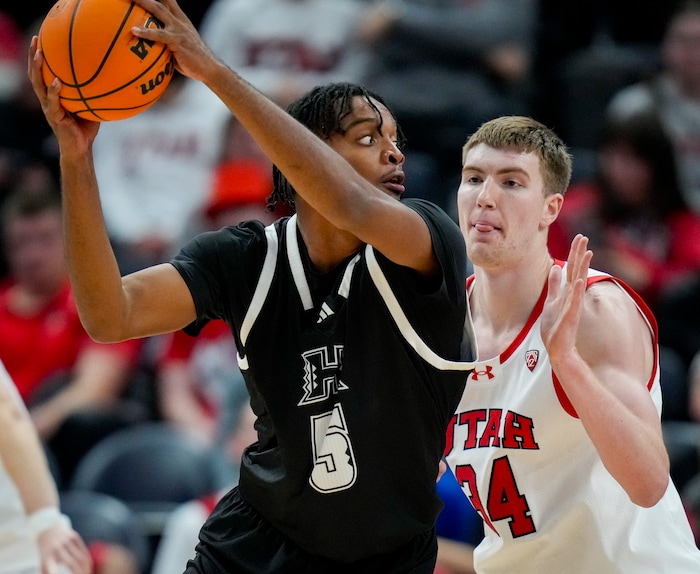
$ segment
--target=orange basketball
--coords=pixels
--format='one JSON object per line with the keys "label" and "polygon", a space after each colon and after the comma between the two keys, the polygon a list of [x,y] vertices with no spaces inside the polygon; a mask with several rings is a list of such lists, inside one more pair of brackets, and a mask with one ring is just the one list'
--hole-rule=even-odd
{"label": "orange basketball", "polygon": [[131,26],[161,27],[161,23],[139,6],[128,0],[58,0],[45,17],[39,32],[39,45],[44,57],[42,72],[44,81],[48,86],[56,76],[61,80],[60,101],[66,109],[82,118],[94,121],[119,120],[138,114],[156,102],[168,85],[174,72],[174,60],[170,51],[165,45],[137,38],[131,32]]}

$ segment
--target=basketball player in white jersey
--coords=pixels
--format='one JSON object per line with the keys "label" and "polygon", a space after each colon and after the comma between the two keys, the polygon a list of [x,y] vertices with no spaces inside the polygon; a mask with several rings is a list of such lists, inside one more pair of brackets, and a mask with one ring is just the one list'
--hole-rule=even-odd
{"label": "basketball player in white jersey", "polygon": [[88,550],[79,535],[71,528],[69,519],[59,511],[57,491],[36,431],[16,389],[4,366],[0,362],[0,574],[91,574],[92,564]]}
{"label": "basketball player in white jersey", "polygon": [[646,305],[633,291],[611,276],[589,269],[592,253],[587,250],[587,238],[580,235],[573,240],[568,263],[553,260],[547,249],[548,227],[558,216],[571,175],[571,159],[563,142],[549,129],[527,117],[502,117],[483,124],[464,146],[462,178],[458,193],[459,221],[475,271],[467,284],[479,358],[448,431],[447,461],[472,503],[485,521],[485,538],[473,553],[477,573],[588,574],[688,574],[700,572],[700,556],[678,493],[669,476],[669,460],[663,443],[660,422],[661,399],[656,322]]}

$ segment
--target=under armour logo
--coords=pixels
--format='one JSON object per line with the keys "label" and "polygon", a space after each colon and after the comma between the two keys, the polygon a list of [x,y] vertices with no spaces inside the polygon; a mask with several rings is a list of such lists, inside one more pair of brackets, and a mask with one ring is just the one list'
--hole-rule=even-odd
{"label": "under armour logo", "polygon": [[531,372],[533,371],[538,361],[539,354],[539,350],[528,350],[525,357],[526,365]]}
{"label": "under armour logo", "polygon": [[495,378],[495,375],[493,373],[493,367],[490,365],[486,365],[484,369],[480,370],[475,369],[472,371],[471,380],[477,381],[483,376],[490,380]]}

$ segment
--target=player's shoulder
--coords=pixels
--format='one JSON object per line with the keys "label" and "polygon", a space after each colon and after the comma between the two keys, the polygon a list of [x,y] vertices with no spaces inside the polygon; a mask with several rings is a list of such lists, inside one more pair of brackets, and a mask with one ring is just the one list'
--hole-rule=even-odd
{"label": "player's shoulder", "polygon": [[624,290],[618,283],[615,277],[605,272],[590,267],[588,271],[584,301],[584,305],[590,305],[594,308],[607,304],[611,299],[613,300],[624,294]]}
{"label": "player's shoulder", "polygon": [[621,286],[611,277],[588,283],[585,293],[584,302],[584,307],[595,312],[603,312],[617,306],[623,302],[629,301],[629,297]]}
{"label": "player's shoulder", "polygon": [[216,230],[205,231],[196,235],[188,241],[184,245],[171,261],[176,267],[180,264],[197,260],[217,265],[237,265],[244,261],[254,261],[263,259],[268,248],[267,242],[268,240],[264,225],[261,221],[252,220],[242,222],[235,226],[226,226]]}
{"label": "player's shoulder", "polygon": [[582,326],[588,325],[592,329],[599,330],[603,325],[611,333],[618,329],[627,330],[633,325],[641,326],[642,315],[640,311],[640,299],[633,289],[618,279],[610,275],[593,270],[589,275],[587,287],[585,291],[582,312]]}

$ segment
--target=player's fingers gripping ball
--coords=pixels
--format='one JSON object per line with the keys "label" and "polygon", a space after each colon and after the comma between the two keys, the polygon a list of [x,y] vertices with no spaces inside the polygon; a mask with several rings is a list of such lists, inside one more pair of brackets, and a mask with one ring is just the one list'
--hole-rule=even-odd
{"label": "player's fingers gripping ball", "polygon": [[140,113],[155,103],[168,86],[174,71],[174,60],[170,51],[165,45],[135,37],[131,31],[132,26],[161,27],[161,23],[142,8],[129,0],[58,0],[45,17],[39,32],[39,45],[44,57],[42,71],[44,82],[48,86],[56,76],[62,81],[59,97],[64,108],[82,118],[94,121],[120,120]]}

